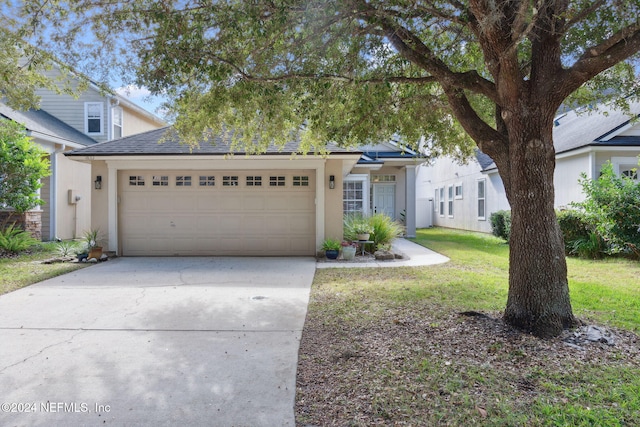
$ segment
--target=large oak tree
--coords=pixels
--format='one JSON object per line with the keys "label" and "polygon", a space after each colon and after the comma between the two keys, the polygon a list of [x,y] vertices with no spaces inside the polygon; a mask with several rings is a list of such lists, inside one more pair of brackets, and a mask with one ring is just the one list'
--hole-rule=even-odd
{"label": "large oak tree", "polygon": [[[554,336],[574,323],[569,294],[563,242],[555,216],[553,182],[555,155],[552,137],[552,121],[561,104],[589,101],[594,93],[601,99],[635,93],[634,58],[640,47],[639,0],[308,0],[264,0],[236,1],[178,0],[119,2],[87,0],[46,4],[26,10],[30,27],[45,31],[39,45],[69,41],[69,28],[85,47],[93,41],[102,44],[100,51],[85,49],[84,53],[107,54],[135,69],[137,82],[167,96],[177,118],[176,126],[186,141],[200,141],[207,130],[235,129],[235,138],[259,151],[266,143],[300,137],[304,149],[321,147],[327,141],[354,145],[398,136],[408,145],[423,140],[431,155],[467,156],[471,149],[470,140],[496,162],[512,210],[509,291],[504,317],[507,322],[541,336]],[[96,39],[90,39],[79,28],[90,28]],[[58,51],[60,55],[75,51],[74,44]],[[48,17],[53,16],[64,15],[65,22]]]}

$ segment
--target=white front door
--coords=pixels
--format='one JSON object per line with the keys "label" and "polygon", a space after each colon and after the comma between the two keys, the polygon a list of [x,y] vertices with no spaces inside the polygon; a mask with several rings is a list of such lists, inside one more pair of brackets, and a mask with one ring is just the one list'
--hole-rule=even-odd
{"label": "white front door", "polygon": [[373,213],[383,213],[395,220],[395,184],[373,184]]}

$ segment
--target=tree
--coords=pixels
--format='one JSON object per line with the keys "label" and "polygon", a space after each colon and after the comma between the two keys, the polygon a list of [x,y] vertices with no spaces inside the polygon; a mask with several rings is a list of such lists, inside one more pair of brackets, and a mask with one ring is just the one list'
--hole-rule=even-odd
{"label": "tree", "polygon": [[17,213],[23,213],[42,203],[37,192],[41,186],[40,179],[49,175],[49,162],[46,157],[46,153],[26,135],[24,127],[17,123],[6,119],[0,119],[0,206],[12,207]]}
{"label": "tree", "polygon": [[123,3],[79,0],[52,3],[50,16],[62,15],[75,22],[57,26],[42,13],[30,21],[35,28],[48,29],[37,45],[51,40],[60,54],[73,51],[73,37],[65,37],[65,27],[76,30],[89,21],[97,43],[115,59],[127,58],[126,65],[135,67],[137,83],[148,87],[155,93],[166,93],[177,116],[176,127],[186,141],[196,143],[210,130],[234,129],[234,139],[259,152],[268,143],[300,136],[303,149],[321,149],[327,140],[349,145],[400,136],[406,144],[415,144],[424,136],[432,155],[449,154],[463,158],[471,152],[470,140],[496,162],[511,207],[510,268],[508,301],[503,318],[509,323],[542,336],[554,336],[575,322],[569,296],[563,242],[555,216],[553,179],[555,156],[552,138],[552,121],[561,104],[588,101],[595,92],[601,100],[634,93],[636,84],[631,58],[640,50],[639,0],[391,0],[263,0],[241,1],[190,0],[139,1]]}

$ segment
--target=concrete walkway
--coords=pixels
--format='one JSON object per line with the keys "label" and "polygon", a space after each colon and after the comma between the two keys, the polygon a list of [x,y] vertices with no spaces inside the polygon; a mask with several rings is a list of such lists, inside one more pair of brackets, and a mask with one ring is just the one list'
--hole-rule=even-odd
{"label": "concrete walkway", "polygon": [[294,426],[295,379],[299,344],[316,263],[312,258],[121,258],[36,284],[0,297],[0,425],[61,426],[102,425],[136,426]]}
{"label": "concrete walkway", "polygon": [[449,262],[449,258],[428,249],[422,246],[403,238],[400,238],[393,241],[392,248],[394,252],[403,254],[405,258],[401,260],[385,261],[377,261],[373,260],[365,262],[352,261],[332,260],[324,260],[317,263],[317,268],[355,268],[378,267],[409,267],[433,265]]}

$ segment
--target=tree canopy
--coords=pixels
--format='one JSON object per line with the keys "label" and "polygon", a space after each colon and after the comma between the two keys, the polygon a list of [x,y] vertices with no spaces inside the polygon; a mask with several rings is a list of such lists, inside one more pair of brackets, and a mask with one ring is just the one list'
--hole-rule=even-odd
{"label": "tree canopy", "polygon": [[616,99],[623,106],[627,96],[637,96],[636,68],[640,43],[640,0],[251,0],[139,0],[128,2],[105,2],[97,0],[26,0],[15,16],[16,28],[30,28],[31,43],[74,63],[84,58],[86,64],[113,62],[111,67],[100,67],[108,73],[130,75],[136,83],[166,97],[176,117],[176,128],[187,143],[203,141],[209,132],[233,131],[234,138],[252,151],[262,151],[268,143],[301,138],[301,150],[320,149],[329,141],[344,145],[356,145],[394,138],[412,146],[422,142],[429,155],[469,156],[475,145],[496,162],[512,211],[509,292],[505,320],[543,336],[555,335],[574,322],[569,300],[564,248],[553,209],[555,154],[552,135],[553,117],[561,106]]}
{"label": "tree canopy", "polygon": [[41,186],[40,179],[49,175],[49,161],[45,158],[46,153],[27,136],[22,125],[7,119],[0,119],[0,206],[10,207],[21,213],[34,208],[43,201],[39,197],[38,190]]}

